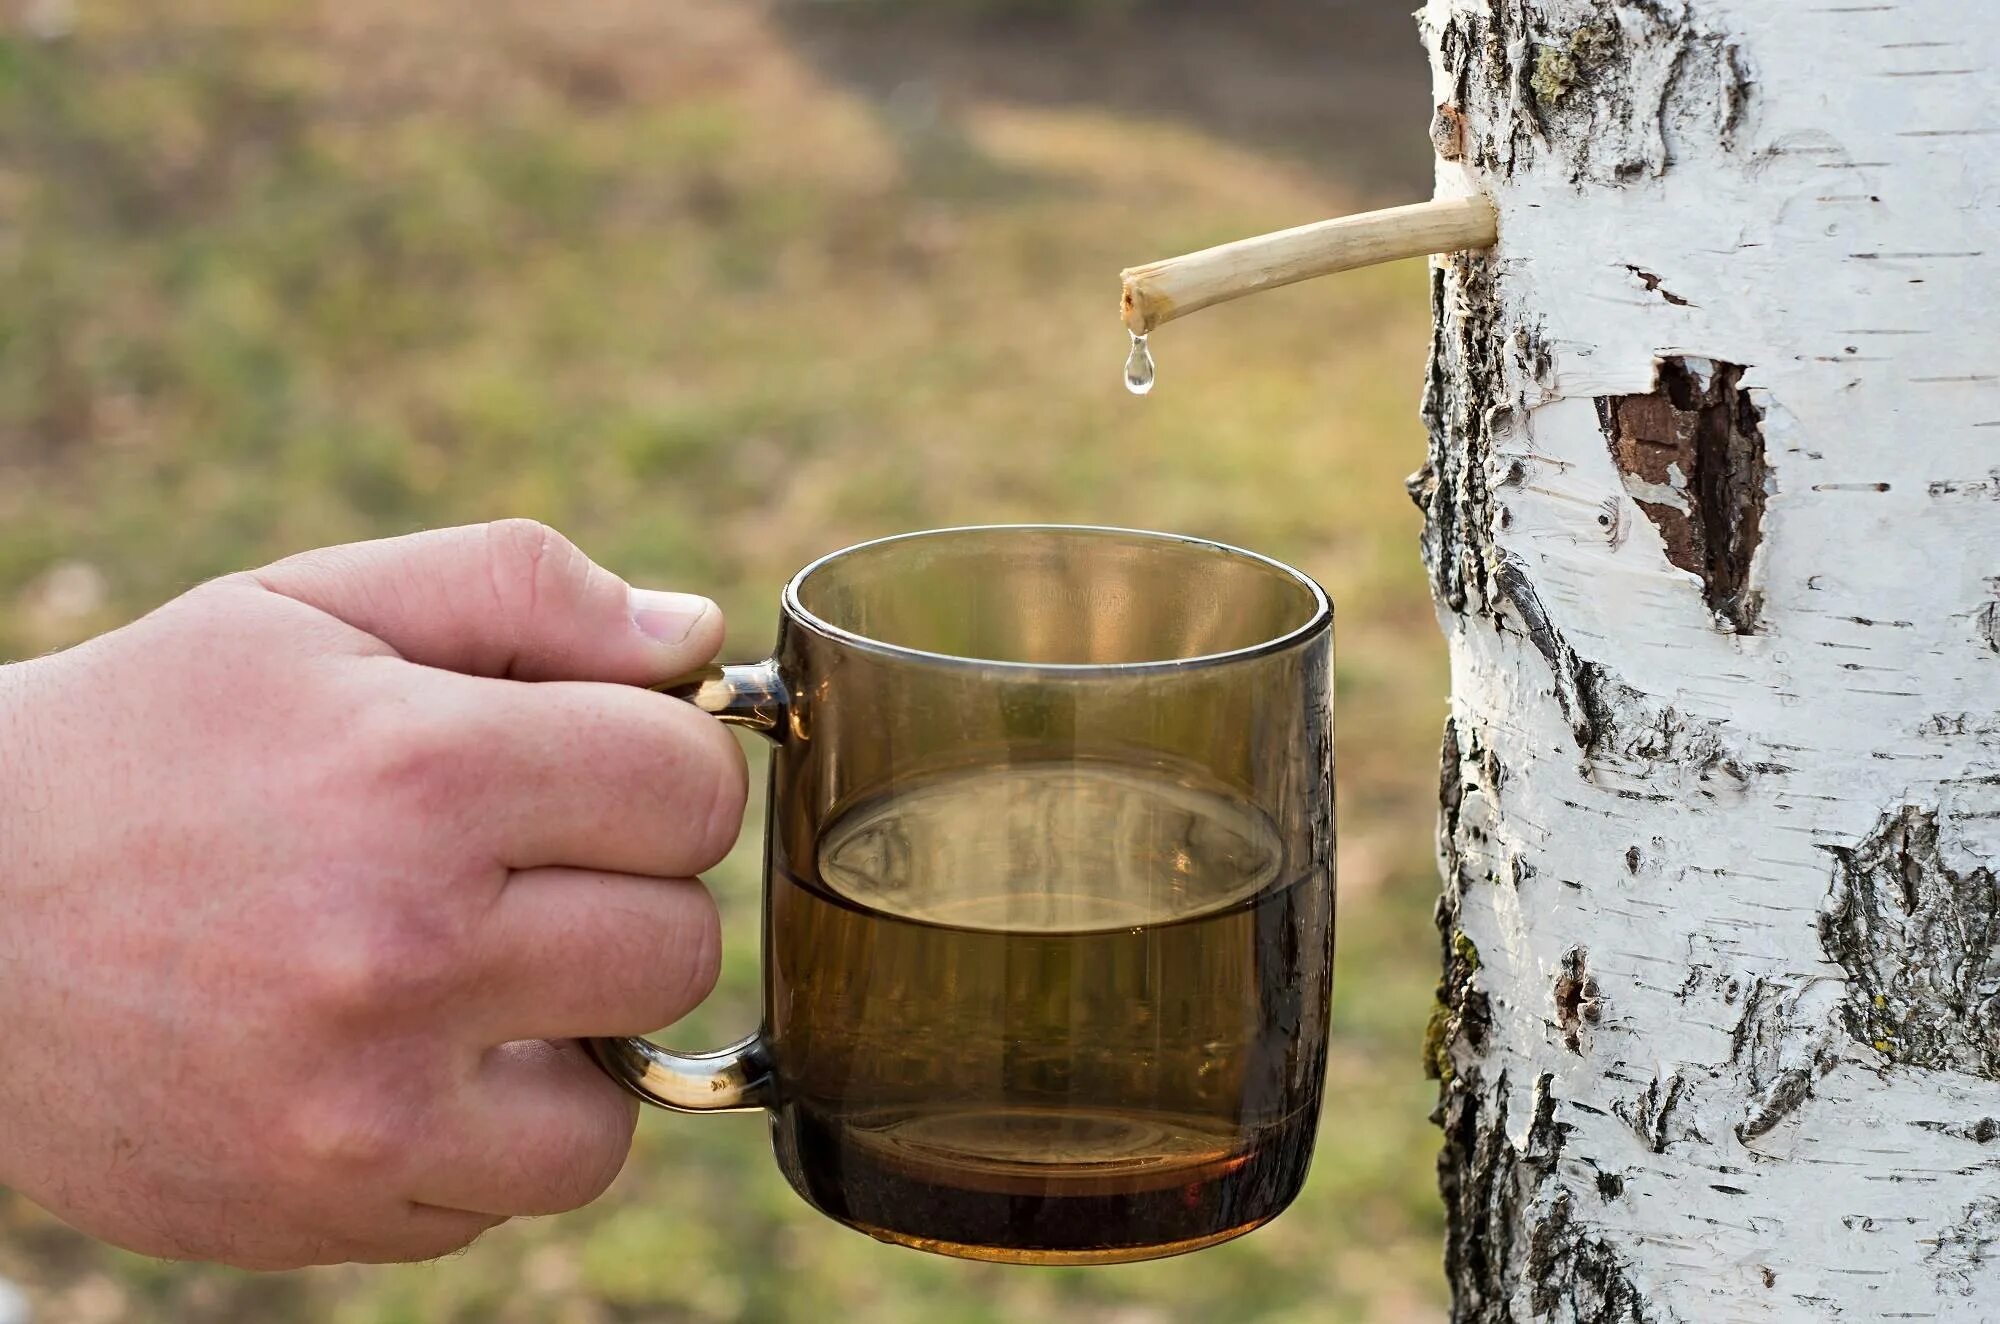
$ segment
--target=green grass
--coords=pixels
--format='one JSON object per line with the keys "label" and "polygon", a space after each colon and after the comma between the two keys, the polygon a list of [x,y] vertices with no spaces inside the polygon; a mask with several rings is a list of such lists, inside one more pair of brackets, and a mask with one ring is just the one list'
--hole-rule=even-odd
{"label": "green grass", "polygon": [[[116,625],[208,576],[314,545],[510,514],[548,519],[634,582],[712,592],[731,615],[731,652],[753,656],[769,639],[782,578],[813,555],[870,535],[958,522],[1072,519],[1174,529],[1236,541],[1302,565],[1338,600],[1343,908],[1328,1120],[1308,1190],[1291,1213],[1254,1236],[1196,1257],[1106,1270],[1025,1270],[960,1264],[879,1246],[817,1217],[782,1185],[757,1118],[646,1118],[631,1166],[603,1202],[578,1214],[511,1225],[441,1264],[262,1277],[147,1262],[92,1246],[0,1191],[0,1271],[37,1295],[41,1321],[708,1321],[1346,1321],[1435,1309],[1439,1230],[1419,1047],[1435,971],[1429,831],[1444,674],[1399,479],[1422,459],[1414,408],[1426,333],[1422,267],[1382,268],[1212,311],[1157,336],[1160,386],[1145,402],[1122,391],[1114,276],[1132,262],[1342,210],[1338,189],[1202,133],[1087,113],[977,104],[938,114],[871,106],[819,81],[757,20],[715,5],[640,19],[599,43],[489,31],[448,4],[357,41],[255,0],[214,1],[163,16],[134,3],[84,7],[83,29],[64,42],[0,41],[0,555],[0,658],[32,655]],[[743,850],[713,876],[730,932],[722,989],[667,1041],[706,1047],[751,1026],[757,1003],[755,852]],[[472,74],[429,79],[423,62],[464,47]],[[398,45],[423,56],[399,75]]]}

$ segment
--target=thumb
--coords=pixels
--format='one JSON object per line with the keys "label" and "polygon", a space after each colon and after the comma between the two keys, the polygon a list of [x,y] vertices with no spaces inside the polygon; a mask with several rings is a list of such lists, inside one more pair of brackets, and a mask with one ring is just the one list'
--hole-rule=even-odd
{"label": "thumb", "polygon": [[721,612],[708,598],[685,594],[635,589],[593,562],[563,535],[533,520],[505,520],[309,551],[251,573],[251,578],[269,590],[305,603],[381,640],[411,662],[471,674],[530,680],[586,680],[654,685],[700,667],[717,653],[724,633]]}

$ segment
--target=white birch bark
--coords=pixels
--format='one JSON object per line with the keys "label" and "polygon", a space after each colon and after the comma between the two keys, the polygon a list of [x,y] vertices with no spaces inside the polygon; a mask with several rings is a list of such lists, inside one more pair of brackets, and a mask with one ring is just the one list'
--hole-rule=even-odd
{"label": "white birch bark", "polygon": [[1456,1320],[2000,1320],[2000,518],[2000,6],[1971,0],[1430,0],[1420,17],[1434,64],[1441,193],[1487,190],[1501,209],[1499,248],[1445,262],[1435,275],[1438,328],[1427,404],[1432,454],[1411,488],[1427,515],[1425,552],[1454,664],[1440,835],[1445,973],[1429,1053],[1438,1074]]}

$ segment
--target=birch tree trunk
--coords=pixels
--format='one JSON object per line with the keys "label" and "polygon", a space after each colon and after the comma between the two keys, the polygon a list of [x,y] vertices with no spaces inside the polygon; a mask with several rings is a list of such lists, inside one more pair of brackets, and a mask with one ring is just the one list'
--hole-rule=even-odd
{"label": "birch tree trunk", "polygon": [[1441,193],[1487,190],[1501,210],[1494,253],[1449,259],[1434,274],[1436,334],[1426,400],[1431,454],[1410,486],[1426,517],[1424,550],[1454,666],[1441,781],[1443,979],[1427,1055],[1440,1080],[1449,1271],[1458,1321],[2000,1320],[2000,330],[1999,6],[1971,0],[1430,0],[1420,17],[1433,61]]}

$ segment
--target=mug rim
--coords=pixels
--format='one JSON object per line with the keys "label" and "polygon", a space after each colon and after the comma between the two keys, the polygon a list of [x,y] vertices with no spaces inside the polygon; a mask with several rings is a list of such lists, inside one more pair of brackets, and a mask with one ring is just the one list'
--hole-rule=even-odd
{"label": "mug rim", "polygon": [[[1190,535],[1106,525],[1031,522],[965,525],[910,531],[867,540],[821,555],[795,573],[782,591],[782,610],[788,619],[811,632],[848,647],[887,657],[940,666],[999,671],[1023,675],[1054,674],[1069,678],[1116,677],[1213,667],[1281,653],[1330,628],[1335,610],[1331,595],[1310,575],[1274,558],[1214,539]],[[815,572],[848,555],[884,545],[925,538],[998,532],[1107,534],[1192,547],[1252,561],[1278,571],[1306,589],[1314,605],[1306,621],[1279,635],[1234,649],[1182,658],[1166,658],[1114,663],[1060,663],[1016,661],[937,652],[895,644],[835,625],[805,608],[798,591]]]}

